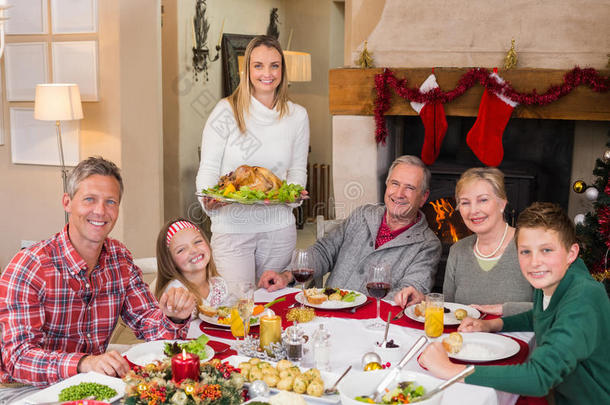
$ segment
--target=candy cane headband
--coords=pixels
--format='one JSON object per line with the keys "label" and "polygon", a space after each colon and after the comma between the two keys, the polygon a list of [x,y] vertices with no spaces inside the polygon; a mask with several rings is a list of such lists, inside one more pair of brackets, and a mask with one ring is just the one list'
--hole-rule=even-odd
{"label": "candy cane headband", "polygon": [[199,229],[193,224],[190,222],[181,220],[173,223],[169,226],[166,237],[166,244],[168,248],[170,243],[170,242],[174,235],[179,231],[185,229],[191,228],[196,230],[199,231]]}

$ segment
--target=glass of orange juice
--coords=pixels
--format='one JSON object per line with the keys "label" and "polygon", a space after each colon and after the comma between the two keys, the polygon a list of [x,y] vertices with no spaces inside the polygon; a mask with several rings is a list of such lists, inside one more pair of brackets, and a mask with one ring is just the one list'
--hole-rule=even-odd
{"label": "glass of orange juice", "polygon": [[425,332],[428,337],[435,338],[442,335],[444,327],[444,298],[443,294],[437,293],[431,293],[426,295],[425,325]]}

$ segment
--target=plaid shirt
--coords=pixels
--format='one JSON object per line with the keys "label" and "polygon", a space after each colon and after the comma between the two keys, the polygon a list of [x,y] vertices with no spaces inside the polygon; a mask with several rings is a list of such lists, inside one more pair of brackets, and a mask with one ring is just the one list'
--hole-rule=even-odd
{"label": "plaid shirt", "polygon": [[70,242],[66,226],[62,231],[51,238],[19,252],[11,261],[0,277],[0,351],[0,382],[21,382],[36,385],[46,385],[55,383],[76,374],[79,360],[87,354],[97,355],[104,353],[119,317],[135,332],[138,338],[148,340],[186,338],[189,323],[178,325],[169,320],[158,307],[157,302],[142,278],[141,271],[133,263],[130,252],[118,241],[108,238],[104,242],[98,263],[91,273],[90,278],[86,277],[88,267]]}

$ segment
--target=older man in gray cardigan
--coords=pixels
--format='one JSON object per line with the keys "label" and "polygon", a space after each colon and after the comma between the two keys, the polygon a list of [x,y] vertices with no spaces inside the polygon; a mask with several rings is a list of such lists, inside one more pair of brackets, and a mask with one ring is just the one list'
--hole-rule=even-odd
{"label": "older man in gray cardigan", "polygon": [[[425,215],[419,210],[428,198],[430,171],[418,157],[405,155],[398,158],[392,163],[386,180],[385,205],[367,205],[359,207],[339,226],[307,250],[313,255],[315,278],[331,272],[326,285],[341,288],[355,290],[366,293],[367,269],[374,265],[383,264],[391,269],[392,287],[386,298],[393,298],[398,305],[404,306],[421,301],[424,294],[431,290],[441,251],[441,243],[428,226]],[[258,285],[272,291],[282,288],[292,281],[292,274],[288,272],[278,273],[268,270],[261,277]]]}

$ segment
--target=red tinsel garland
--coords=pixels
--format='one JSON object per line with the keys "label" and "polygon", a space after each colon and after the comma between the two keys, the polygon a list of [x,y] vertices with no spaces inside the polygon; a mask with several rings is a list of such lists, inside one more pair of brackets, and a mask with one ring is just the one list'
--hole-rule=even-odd
{"label": "red tinsel garland", "polygon": [[603,93],[607,92],[610,86],[610,80],[606,77],[601,76],[595,69],[576,67],[564,75],[563,84],[550,86],[544,94],[538,94],[535,88],[531,93],[521,93],[512,88],[509,82],[499,83],[495,80],[490,78],[490,72],[484,68],[474,68],[465,73],[460,79],[456,87],[452,90],[443,92],[439,87],[423,94],[417,87],[409,88],[407,79],[398,79],[391,70],[386,68],[384,72],[375,76],[375,85],[377,92],[374,112],[376,124],[376,141],[385,144],[387,133],[384,114],[390,109],[390,86],[401,97],[406,100],[422,103],[432,103],[439,102],[443,104],[450,102],[463,94],[469,89],[478,83],[485,87],[488,91],[498,94],[502,94],[514,101],[524,105],[547,105],[570,93],[575,87],[586,85],[596,92]]}

